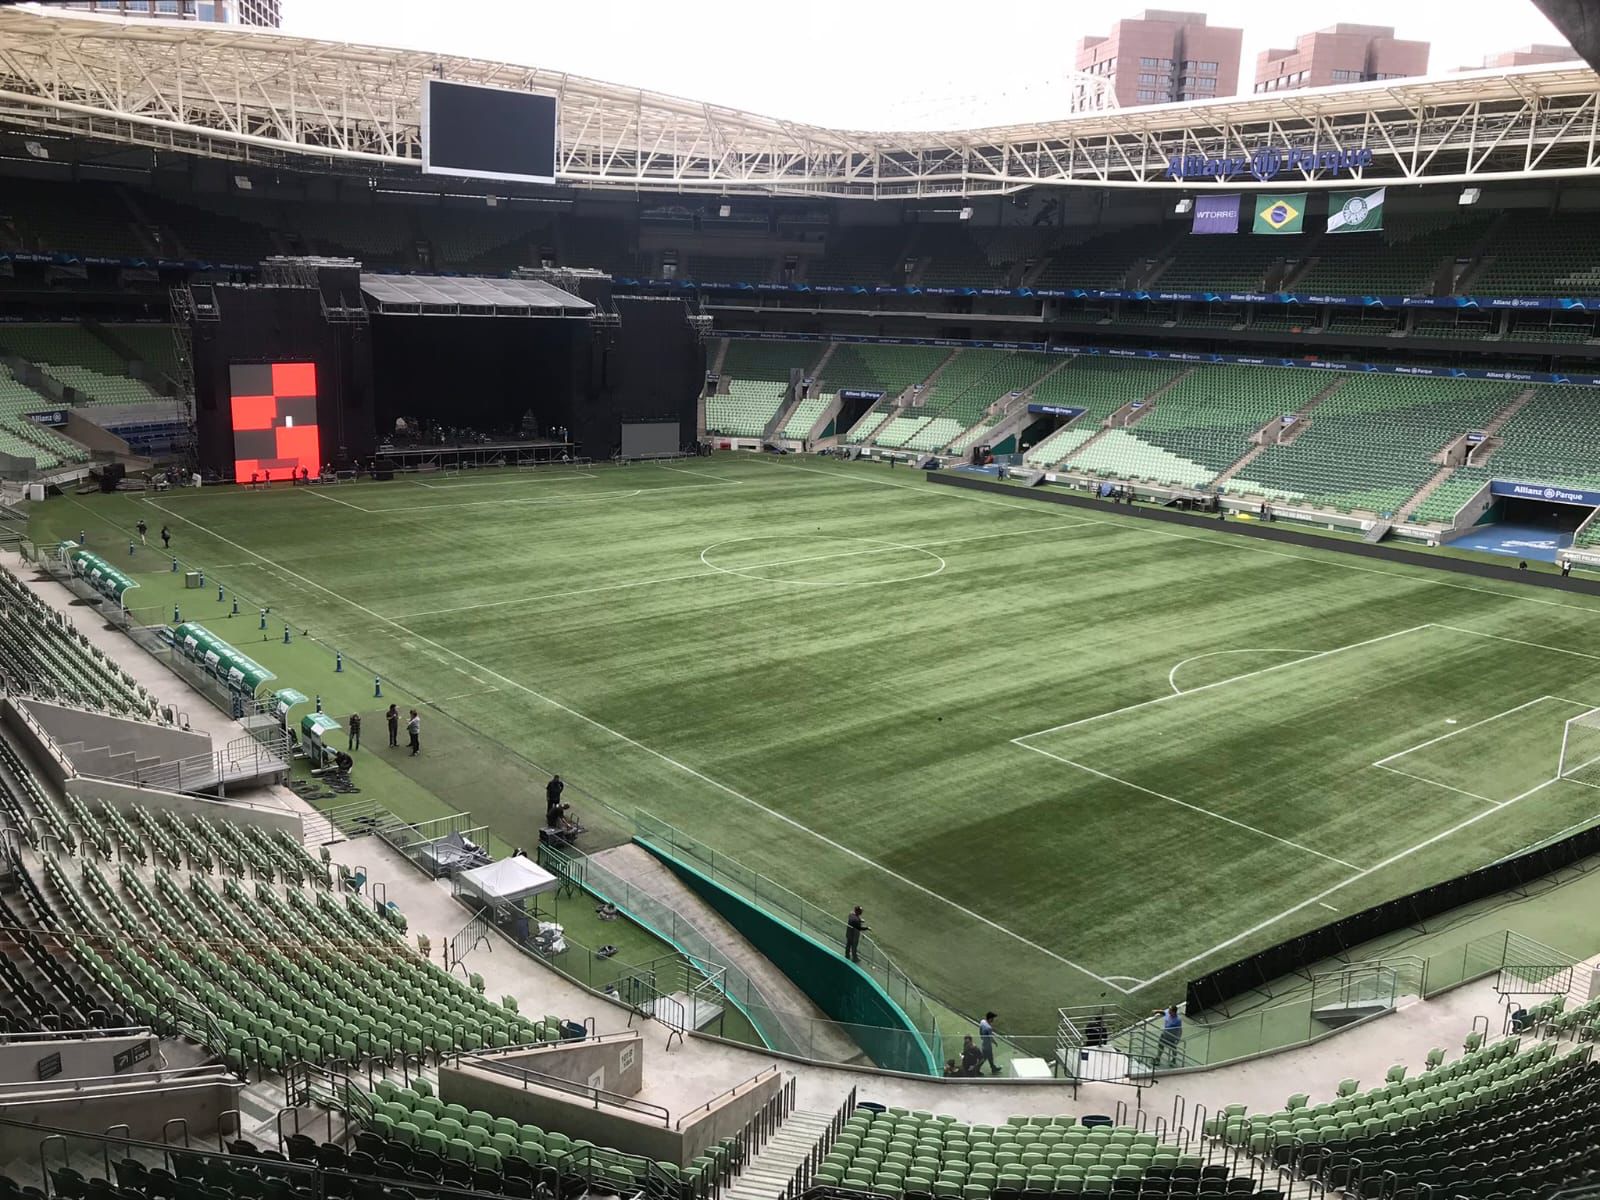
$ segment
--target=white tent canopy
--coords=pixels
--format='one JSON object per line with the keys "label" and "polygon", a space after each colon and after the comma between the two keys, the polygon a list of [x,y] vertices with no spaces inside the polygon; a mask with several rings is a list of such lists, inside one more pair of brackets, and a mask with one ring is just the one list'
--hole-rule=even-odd
{"label": "white tent canopy", "polygon": [[559,882],[558,878],[525,857],[515,856],[459,873],[455,877],[459,890],[472,893],[485,902],[513,902],[557,889]]}

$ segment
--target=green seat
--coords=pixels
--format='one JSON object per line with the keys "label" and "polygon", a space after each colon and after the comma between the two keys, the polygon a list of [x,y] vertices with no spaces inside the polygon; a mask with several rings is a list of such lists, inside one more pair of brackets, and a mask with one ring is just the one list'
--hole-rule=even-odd
{"label": "green seat", "polygon": [[466,1163],[470,1165],[475,1162],[475,1148],[469,1141],[458,1137],[449,1140],[446,1150],[446,1157],[451,1160]]}

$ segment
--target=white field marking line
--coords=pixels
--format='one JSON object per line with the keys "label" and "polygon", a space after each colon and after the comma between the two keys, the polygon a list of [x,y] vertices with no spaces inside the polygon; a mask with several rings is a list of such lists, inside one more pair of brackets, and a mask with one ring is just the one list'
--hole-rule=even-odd
{"label": "white field marking line", "polygon": [[565,470],[547,475],[539,475],[536,468],[522,475],[444,484],[432,484],[413,479],[402,481],[409,484],[431,490],[448,490],[472,487],[517,485],[531,481],[544,482],[556,482],[578,478],[594,479],[599,477],[591,473]]}
{"label": "white field marking line", "polygon": [[[1187,534],[1155,527],[1152,521],[1125,518],[1120,520],[1100,520],[1103,524],[1160,537],[1204,543],[1211,546],[1315,563],[1346,570],[1493,596],[1503,599],[1554,607],[1600,617],[1600,608],[1566,603],[1538,597],[1460,583],[1441,577],[1442,569],[1418,568],[1418,574],[1374,568],[1343,560],[1350,556],[1338,551],[1325,551],[1330,557],[1293,553],[1253,543],[1254,539],[1232,534],[1206,536]],[[855,478],[844,472],[777,464],[773,461],[770,468],[807,472],[843,481],[906,489],[928,494],[929,487],[868,478]],[[959,488],[938,488],[939,493],[950,492],[973,503],[986,503],[1004,507],[1037,510],[1037,502],[1014,504],[975,494]]]}
{"label": "white field marking line", "polygon": [[432,699],[426,702],[436,705],[472,698],[481,697],[499,693],[499,687],[488,686],[488,687],[473,690],[449,696]]}
{"label": "white field marking line", "polygon": [[1311,654],[1285,663],[1277,664],[1220,680],[1178,693],[1167,694],[1112,710],[1021,735],[1010,740],[1018,745],[1033,738],[1116,716],[1173,700],[1181,696],[1189,696],[1355,649],[1377,644],[1435,627],[1430,623],[1416,626]]}
{"label": "white field marking line", "polygon": [[1460,633],[1514,644],[1529,648],[1535,648],[1582,658],[1593,661],[1600,661],[1600,655],[1592,654],[1555,646],[1444,624],[1439,623],[1437,627]]}
{"label": "white field marking line", "polygon": [[[350,607],[455,658],[484,675],[525,694],[596,729],[741,802],[928,897],[1084,975],[1126,994],[1128,990],[1046,947],[855,850],[665,754],[529,686],[489,668],[309,578],[298,576],[303,582]],[[246,554],[254,553],[251,549],[152,501],[155,507]],[[296,572],[279,567],[291,576]],[[265,562],[273,561],[257,555]]]}
{"label": "white field marking line", "polygon": [[664,463],[656,463],[660,469],[682,474],[717,480],[719,484],[727,486],[734,486],[742,484],[744,480],[732,479],[724,479],[711,473],[684,468],[671,466]]}
{"label": "white field marking line", "polygon": [[1174,693],[1181,694],[1184,690],[1177,687],[1175,680],[1176,673],[1185,665],[1206,658],[1215,656],[1254,653],[1290,653],[1304,655],[1310,655],[1316,653],[1300,648],[1243,648],[1209,652],[1193,656],[1180,661],[1169,672],[1168,681]]}
{"label": "white field marking line", "polygon": [[1370,764],[1372,767],[1452,792],[1459,795],[1481,801],[1495,807],[1500,807],[1502,802],[1423,776],[1380,763]]}
{"label": "white field marking line", "polygon": [[1319,904],[1323,907],[1331,911],[1340,911],[1333,906],[1319,900]]}
{"label": "white field marking line", "polygon": [[728,486],[727,484],[696,484],[613,490],[567,498],[546,497],[504,498],[479,501],[448,502],[436,504],[394,506],[365,510],[376,515],[417,511],[436,511],[461,507],[474,507],[490,505],[549,505],[554,506],[597,502],[617,497],[628,498],[674,494],[694,490],[703,490]]}
{"label": "white field marking line", "polygon": [[372,509],[351,503],[333,496],[325,494],[316,488],[307,488],[304,492],[322,500],[340,505],[353,510],[365,513],[373,513]]}
{"label": "white field marking line", "polygon": [[1201,806],[1187,802],[1037,747],[1017,743],[1023,748],[1095,776],[1225,823],[1302,852],[1356,871],[1362,870],[1355,864],[1315,850],[1300,843],[1270,833],[1259,828],[1223,815]]}
{"label": "white field marking line", "polygon": [[[1547,695],[1542,695],[1524,703],[1429,739],[1416,745],[1391,754],[1370,764],[1375,767],[1382,767],[1389,762],[1477,728],[1481,726],[1531,707],[1549,700],[1560,700],[1560,698]],[[1570,701],[1561,701],[1570,704],[1577,703]]]}
{"label": "white field marking line", "polygon": [[[730,573],[713,568],[708,570],[541,594],[443,609],[401,614],[395,619],[409,619],[457,613],[616,590],[624,590],[658,584],[713,577],[720,573]],[[919,544],[907,544],[906,548],[919,550],[959,542],[1049,533],[1100,522],[1082,522],[1039,529],[1016,530]],[[881,553],[883,549],[838,552],[834,554],[762,562],[748,565],[747,570],[829,559]]]}
{"label": "white field marking line", "polygon": [[1385,859],[1230,938],[1179,963],[1146,980],[1147,986],[1183,970],[1259,932],[1313,904],[1321,904],[1331,895],[1353,884],[1477,823],[1488,816],[1495,815],[1561,780],[1558,776],[1539,784],[1525,792],[1492,808],[1487,808],[1455,825]]}

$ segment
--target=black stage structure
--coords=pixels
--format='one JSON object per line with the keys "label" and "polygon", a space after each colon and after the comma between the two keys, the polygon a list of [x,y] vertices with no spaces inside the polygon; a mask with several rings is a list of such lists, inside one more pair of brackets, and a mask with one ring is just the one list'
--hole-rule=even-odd
{"label": "black stage structure", "polygon": [[[199,466],[226,478],[267,470],[277,480],[308,465],[311,473],[369,463],[379,453],[403,467],[419,452],[459,445],[458,462],[483,462],[476,434],[488,434],[509,462],[544,460],[563,453],[595,459],[613,458],[639,429],[652,430],[658,443],[691,450],[697,439],[697,404],[705,375],[709,319],[694,315],[681,299],[611,296],[611,278],[597,271],[523,269],[510,278],[373,274],[350,259],[277,258],[264,261],[255,283],[194,284],[173,292],[174,318],[189,335],[195,372],[195,425]],[[401,420],[412,444],[398,457],[386,452]],[[313,444],[321,461],[305,462]]]}

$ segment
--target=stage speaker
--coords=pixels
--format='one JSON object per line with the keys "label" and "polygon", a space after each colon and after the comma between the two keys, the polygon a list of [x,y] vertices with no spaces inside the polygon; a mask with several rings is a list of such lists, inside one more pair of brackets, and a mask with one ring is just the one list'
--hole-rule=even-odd
{"label": "stage speaker", "polygon": [[113,463],[102,467],[99,477],[100,492],[109,494],[116,491],[126,472],[125,464],[119,463]]}

